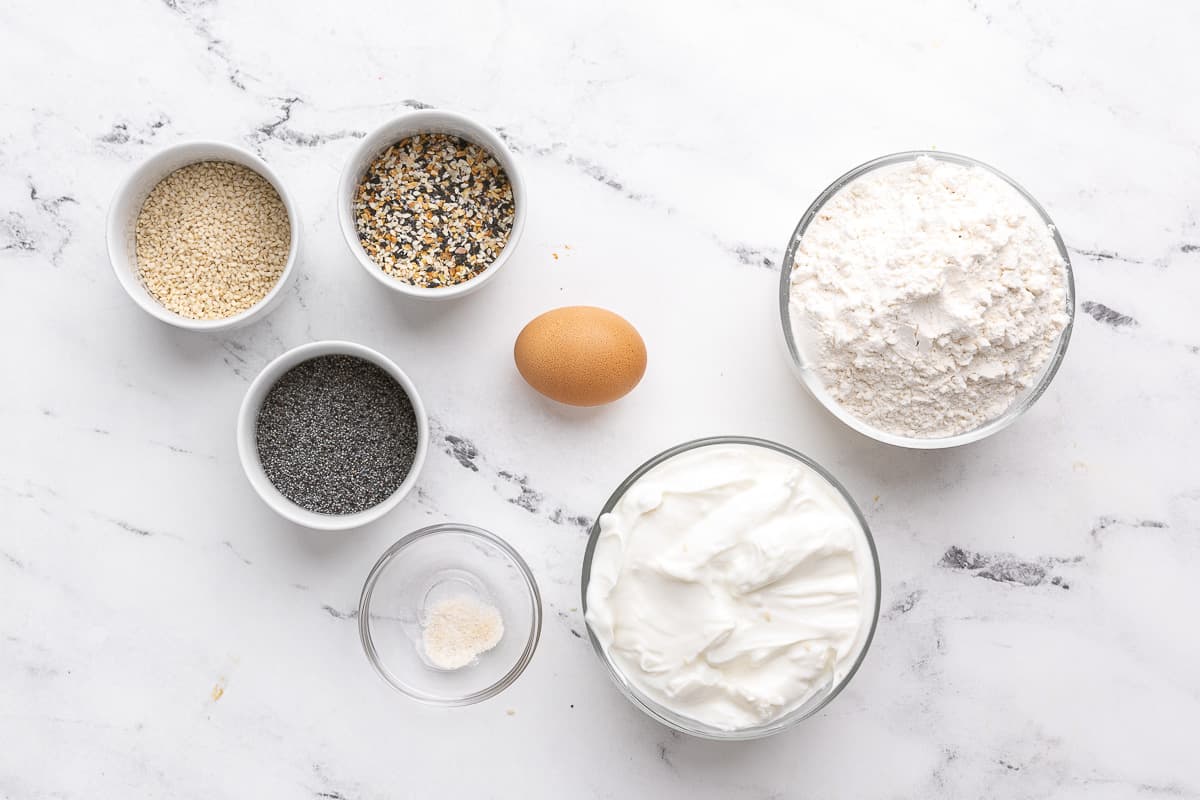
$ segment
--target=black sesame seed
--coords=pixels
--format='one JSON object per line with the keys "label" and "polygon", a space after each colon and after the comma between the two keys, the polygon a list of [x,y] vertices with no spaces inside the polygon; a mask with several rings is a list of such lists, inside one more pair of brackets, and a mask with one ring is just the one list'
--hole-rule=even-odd
{"label": "black sesame seed", "polygon": [[390,496],[409,474],[415,459],[418,437],[418,424],[412,404],[403,388],[385,370],[363,359],[343,354],[311,358],[288,371],[270,389],[259,411],[256,431],[258,456],[268,478],[283,495],[307,510],[330,515],[351,514],[371,508]]}

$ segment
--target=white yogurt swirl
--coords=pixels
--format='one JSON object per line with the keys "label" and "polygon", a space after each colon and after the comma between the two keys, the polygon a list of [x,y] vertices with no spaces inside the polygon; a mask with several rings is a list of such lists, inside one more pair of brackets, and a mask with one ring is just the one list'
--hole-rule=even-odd
{"label": "white yogurt swirl", "polygon": [[770,724],[836,684],[854,664],[868,637],[877,591],[869,542],[855,514],[840,492],[812,468],[776,450],[746,442],[705,445],[672,457],[649,470],[622,497],[611,512],[602,516],[587,589],[587,621],[615,669],[652,701],[684,717],[719,730],[730,731]]}

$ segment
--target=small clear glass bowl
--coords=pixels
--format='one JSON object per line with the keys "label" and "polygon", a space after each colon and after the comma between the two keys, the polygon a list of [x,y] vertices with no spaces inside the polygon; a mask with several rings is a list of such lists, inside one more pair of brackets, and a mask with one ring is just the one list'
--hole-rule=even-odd
{"label": "small clear glass bowl", "polygon": [[[446,523],[420,529],[399,540],[384,553],[372,569],[363,588],[358,611],[359,634],[369,662],[386,682],[411,698],[434,705],[465,706],[493,697],[515,682],[531,660],[540,637],[542,614],[540,593],[528,565],[512,547],[492,533],[470,525]],[[430,603],[457,594],[472,595],[498,609],[504,624],[503,638],[494,648],[479,655],[474,663],[455,670],[442,670],[425,661],[422,645],[422,615]]]}
{"label": "small clear glass bowl", "polygon": [[[881,575],[877,550],[867,522],[859,508],[845,488],[825,469],[806,455],[776,442],[757,438],[737,436],[719,436],[688,441],[660,453],[638,467],[619,485],[605,504],[591,530],[584,556],[582,575],[582,606],[588,635],[595,652],[618,688],[631,703],[656,721],[684,734],[717,741],[738,741],[764,738],[789,729],[821,710],[843,691],[859,669],[870,647],[879,620]],[[609,658],[586,619],[588,589],[593,558],[600,533],[600,517],[612,511],[624,494],[652,469],[675,456],[703,446],[737,444],[764,447],[794,458],[824,478],[843,498],[858,520],[870,553],[873,584],[865,594],[870,610],[870,619],[854,662],[841,680],[826,687],[798,708],[774,721],[763,725],[730,731],[712,727],[671,711],[648,697],[629,681]]]}
{"label": "small clear glass bowl", "polygon": [[[987,164],[966,156],[936,151],[906,151],[883,156],[856,167],[840,177],[819,194],[802,216],[789,241],[782,262],[779,289],[779,303],[785,342],[795,371],[810,394],[838,419],[860,433],[881,442],[914,449],[938,449],[954,447],[983,439],[1006,428],[1031,407],[1048,388],[1064,358],[1071,335],[1075,314],[1075,292],[1073,272],[1067,248],[1057,228],[1045,210],[1030,193],[1004,173]],[[1054,351],[1043,368],[1041,375],[999,416],[974,429],[950,436],[931,438],[911,437],[879,429],[851,414],[828,392],[815,364],[802,353],[793,333],[790,311],[790,279],[796,253],[807,230],[827,201],[855,180],[875,170],[914,160],[922,156],[968,167],[979,167],[993,174],[1014,188],[1039,215],[1051,230],[1056,246],[1065,265],[1067,325],[1060,334]]]}

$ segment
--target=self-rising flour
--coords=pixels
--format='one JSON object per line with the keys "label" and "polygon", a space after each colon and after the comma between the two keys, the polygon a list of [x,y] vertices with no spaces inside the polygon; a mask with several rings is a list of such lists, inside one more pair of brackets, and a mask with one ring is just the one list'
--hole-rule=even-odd
{"label": "self-rising flour", "polygon": [[857,418],[886,432],[918,438],[938,438],[966,432],[1002,415],[1040,375],[1068,321],[1066,268],[1049,226],[1030,203],[1009,184],[983,167],[970,167],[923,156],[916,160],[874,170],[851,182],[826,202],[808,227],[796,253],[791,275],[790,317],[797,346],[815,366],[832,398]]}

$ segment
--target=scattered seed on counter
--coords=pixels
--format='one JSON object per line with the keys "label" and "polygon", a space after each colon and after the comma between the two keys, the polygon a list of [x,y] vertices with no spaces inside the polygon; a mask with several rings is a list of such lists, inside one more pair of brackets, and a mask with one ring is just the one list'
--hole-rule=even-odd
{"label": "scattered seed on counter", "polygon": [[403,139],[380,154],[368,167],[357,188],[354,201],[355,221],[360,243],[370,258],[388,275],[416,286],[429,288],[451,286],[472,279],[492,264],[506,245],[513,226],[515,209],[512,187],[504,169],[488,150],[464,139],[446,134],[422,134]]}
{"label": "scattered seed on counter", "polygon": [[290,250],[291,227],[286,208],[273,186],[257,172],[239,164],[212,161],[189,164],[169,174],[151,190],[136,220],[136,253],[139,277],[150,294],[167,309],[187,318],[203,320],[220,319],[240,314],[263,300],[281,278]]}
{"label": "scattered seed on counter", "polygon": [[332,515],[351,514],[371,508],[390,496],[409,474],[416,456],[418,441],[418,424],[412,404],[402,386],[377,365],[355,356],[331,355],[306,360],[285,373],[268,392],[258,414],[256,431],[258,456],[269,480],[283,495],[308,511]]}

